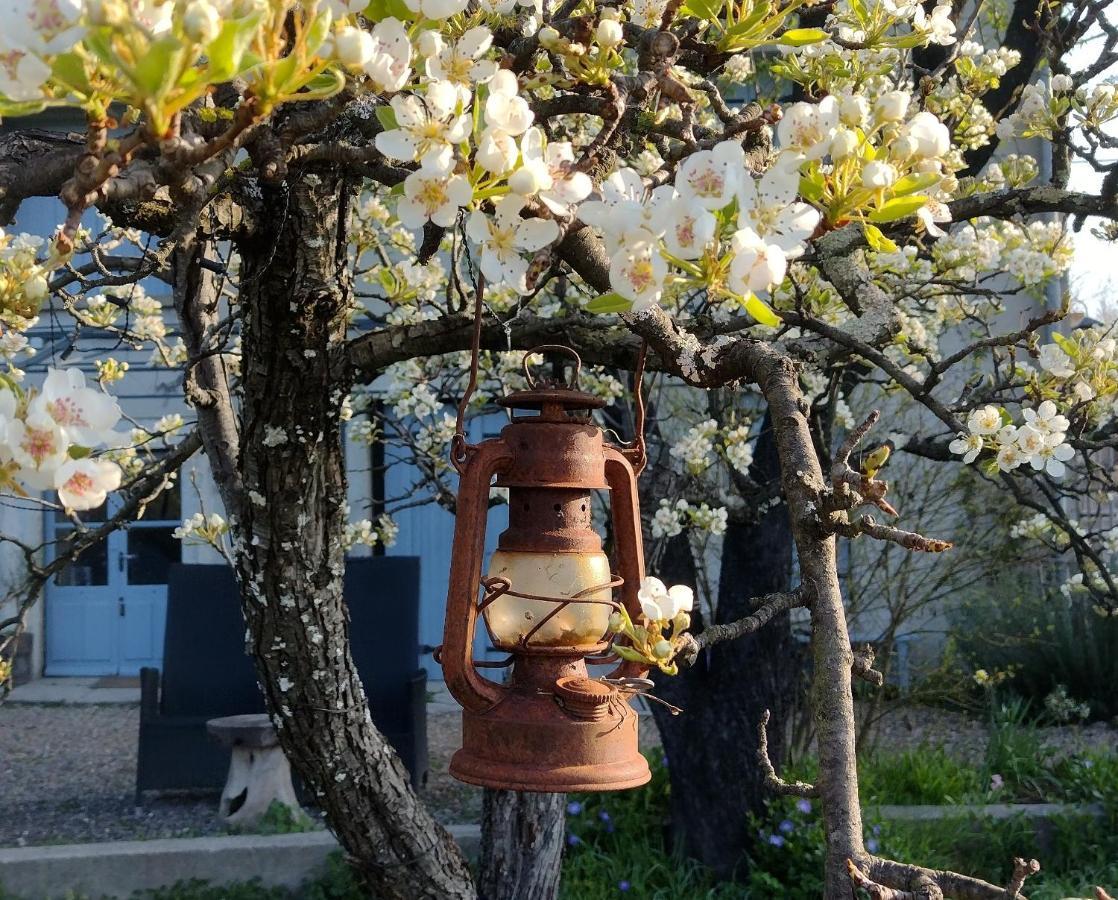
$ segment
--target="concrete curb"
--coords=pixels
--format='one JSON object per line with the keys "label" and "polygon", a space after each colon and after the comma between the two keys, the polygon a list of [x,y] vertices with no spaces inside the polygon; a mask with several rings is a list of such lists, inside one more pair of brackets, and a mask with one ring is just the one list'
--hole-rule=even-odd
{"label": "concrete curb", "polygon": [[[319,869],[338,845],[330,831],[316,831],[283,835],[247,835],[11,848],[0,848],[0,888],[22,900],[53,900],[71,891],[102,897],[127,898],[134,892],[167,886],[196,878],[216,885],[259,879],[263,885],[296,888]],[[480,846],[480,827],[475,825],[451,825],[448,829],[468,857],[475,858]]]}
{"label": "concrete curb", "polygon": [[1096,803],[1070,804],[1056,803],[1039,803],[1019,804],[1005,803],[1000,804],[946,805],[866,805],[865,812],[890,821],[932,821],[974,817],[1002,820],[1020,816],[1030,819],[1046,819],[1059,816],[1086,816],[1101,817],[1104,813],[1103,805]]}

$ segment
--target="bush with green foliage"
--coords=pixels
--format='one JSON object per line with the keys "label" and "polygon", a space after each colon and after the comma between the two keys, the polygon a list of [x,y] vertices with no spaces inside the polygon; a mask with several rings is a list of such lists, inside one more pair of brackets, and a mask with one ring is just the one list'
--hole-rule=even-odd
{"label": "bush with green foliage", "polygon": [[1030,702],[1034,714],[1061,724],[1079,717],[1078,704],[1087,704],[1091,719],[1109,719],[1118,716],[1118,693],[1113,689],[1118,680],[1118,617],[1102,618],[1086,602],[1044,590],[1032,579],[1012,580],[1008,578],[997,581],[992,594],[975,595],[951,613],[953,640],[969,673],[978,670],[1011,673],[1006,685]]}

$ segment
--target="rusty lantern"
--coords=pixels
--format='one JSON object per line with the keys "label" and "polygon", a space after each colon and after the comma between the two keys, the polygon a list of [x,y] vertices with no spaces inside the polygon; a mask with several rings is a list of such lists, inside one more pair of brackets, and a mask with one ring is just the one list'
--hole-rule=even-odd
{"label": "rusty lantern", "polygon": [[[439,655],[448,689],[463,707],[463,745],[450,762],[450,773],[461,781],[494,788],[546,792],[609,790],[640,786],[651,778],[647,763],[638,751],[637,716],[629,704],[634,684],[646,674],[639,664],[624,661],[604,678],[590,678],[586,663],[612,663],[609,617],[623,603],[633,618],[641,614],[637,594],[644,572],[636,477],[645,460],[642,440],[629,449],[607,444],[591,413],[605,402],[578,389],[579,357],[569,348],[546,344],[524,355],[528,387],[498,401],[514,413],[498,437],[469,446],[459,428],[451,454],[460,478],[444,639]],[[509,527],[500,535],[486,574],[482,575],[487,513],[493,481],[508,490]],[[567,353],[575,360],[573,382],[535,380],[529,369],[530,354],[546,351]],[[616,575],[592,526],[592,492],[609,490],[616,558]],[[510,654],[503,663],[475,662],[472,651],[479,616],[484,622],[494,646]],[[507,682],[501,685],[479,674],[478,667],[512,666]]]}

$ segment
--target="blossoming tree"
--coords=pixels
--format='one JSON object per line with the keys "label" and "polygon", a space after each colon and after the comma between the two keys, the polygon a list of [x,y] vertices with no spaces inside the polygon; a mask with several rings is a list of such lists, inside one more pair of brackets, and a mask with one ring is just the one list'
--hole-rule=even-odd
{"label": "blossoming tree", "polygon": [[[473,897],[477,889],[457,848],[409,789],[401,764],[375,729],[348,650],[340,584],[347,543],[391,539],[391,522],[348,522],[340,423],[355,414],[411,451],[429,490],[452,506],[445,456],[476,301],[483,301],[485,374],[493,389],[512,378],[509,352],[562,338],[598,367],[594,389],[616,399],[644,344],[651,370],[718,403],[683,405],[667,471],[698,479],[715,460],[742,495],[784,520],[797,552],[799,584],[761,597],[751,615],[686,624],[686,597],[646,585],[645,617],[668,639],[642,646],[633,622],[616,623],[663,671],[676,671],[797,606],[810,610],[820,783],[785,785],[771,764],[761,715],[758,766],[772,790],[820,797],[827,831],[826,897],[849,898],[857,885],[883,897],[1015,897],[1033,866],[1015,863],[1008,887],[873,856],[862,843],[851,678],[881,681],[869,658],[852,650],[835,562],[838,538],[889,541],[915,552],[944,552],[950,543],[895,526],[884,480],[857,471],[850,459],[879,417],[851,414],[905,395],[924,413],[900,449],[973,466],[1057,529],[1081,568],[1075,586],[1107,613],[1118,599],[1103,530],[1067,514],[1068,497],[1110,493],[1118,356],[1104,328],[1043,336],[1067,311],[1037,302],[1070,261],[1065,219],[1118,219],[1111,132],[1118,96],[1102,79],[1118,59],[1118,34],[1103,2],[1017,3],[1009,10],[882,0],[635,0],[611,6],[571,0],[17,0],[6,7],[0,45],[0,113],[14,118],[64,104],[85,115],[85,138],[17,130],[0,145],[0,211],[9,222],[29,196],[60,196],[66,210],[50,240],[5,234],[0,249],[0,314],[8,371],[0,385],[0,471],[10,492],[43,492],[76,518],[120,490],[121,514],[76,534],[50,565],[26,545],[29,575],[0,639],[7,642],[53,569],[137,513],[195,451],[207,455],[226,513],[185,523],[182,535],[229,545],[258,672],[282,745],[377,897]],[[163,455],[146,450],[184,425],[125,435],[111,390],[126,373],[120,361],[102,361],[99,391],[63,369],[32,390],[15,362],[46,304],[81,326],[113,331],[178,367],[197,423]],[[715,494],[654,507],[652,534],[723,530],[730,513]],[[546,896],[555,889],[557,856],[511,879],[501,855],[488,852],[480,874],[484,896]],[[170,343],[159,306],[137,284],[150,277],[167,282],[182,341]],[[1043,148],[1046,176],[1022,154],[989,163],[996,145],[1018,135]],[[1067,189],[1073,157],[1102,173],[1097,192]],[[771,497],[745,492],[762,456],[780,484]],[[372,409],[364,385],[388,375],[387,409]],[[1100,51],[1075,71],[1068,50],[1091,37]],[[89,226],[91,207],[110,219],[103,229]]]}

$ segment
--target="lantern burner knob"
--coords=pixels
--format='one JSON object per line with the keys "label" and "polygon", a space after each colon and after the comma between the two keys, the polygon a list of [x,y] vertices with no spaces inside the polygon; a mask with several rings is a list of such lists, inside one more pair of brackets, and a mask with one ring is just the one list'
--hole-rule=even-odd
{"label": "lantern burner knob", "polygon": [[557,680],[554,687],[554,693],[561,706],[573,717],[589,721],[599,721],[605,718],[616,693],[616,689],[602,682],[582,676],[568,676]]}

